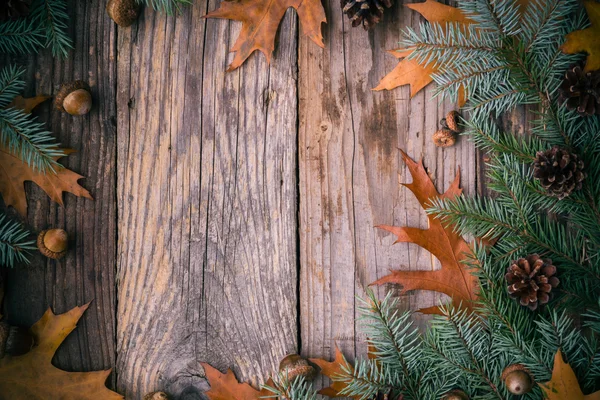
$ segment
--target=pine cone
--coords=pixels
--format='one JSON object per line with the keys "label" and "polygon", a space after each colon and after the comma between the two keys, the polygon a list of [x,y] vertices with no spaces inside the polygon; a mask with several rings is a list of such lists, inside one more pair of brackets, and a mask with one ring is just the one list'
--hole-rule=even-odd
{"label": "pine cone", "polygon": [[382,19],[385,8],[390,8],[392,5],[392,0],[341,0],[341,4],[343,11],[350,19],[354,28],[362,24],[365,30],[368,30],[375,26]]}
{"label": "pine cone", "polygon": [[32,0],[0,0],[0,21],[5,21],[9,19],[17,19],[29,15]]}
{"label": "pine cone", "polygon": [[536,253],[512,262],[505,276],[508,286],[509,295],[513,298],[520,299],[520,304],[534,310],[538,307],[538,304],[545,304],[549,301],[551,289],[558,286],[559,282],[558,278],[554,276],[556,273],[556,268],[550,259],[542,259]]}
{"label": "pine cone", "polygon": [[575,110],[582,115],[600,115],[600,70],[591,72],[584,72],[580,65],[574,65],[567,70],[563,82],[559,88],[559,102],[564,103],[569,110]]}
{"label": "pine cone", "polygon": [[538,179],[543,187],[547,190],[549,195],[562,199],[570,195],[573,191],[581,189],[583,180],[588,176],[583,172],[584,164],[577,155],[557,146],[555,146],[544,152],[538,152],[533,165],[533,176]]}

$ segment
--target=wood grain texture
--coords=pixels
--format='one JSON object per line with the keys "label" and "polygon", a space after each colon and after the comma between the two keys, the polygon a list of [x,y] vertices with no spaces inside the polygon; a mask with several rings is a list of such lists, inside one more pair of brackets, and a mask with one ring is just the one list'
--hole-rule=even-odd
{"label": "wood grain texture", "polygon": [[[401,29],[406,26],[417,26],[420,19],[416,13],[398,4],[386,12],[385,21],[369,32],[351,26],[335,1],[326,2],[328,21],[325,36],[326,48],[323,52],[301,38],[299,48],[299,86],[300,108],[299,151],[300,191],[300,242],[301,272],[300,277],[302,354],[333,359],[336,342],[349,358],[367,353],[364,338],[356,321],[357,307],[355,296],[363,296],[368,284],[387,274],[390,269],[438,269],[440,263],[423,249],[411,244],[392,245],[394,238],[385,232],[376,230],[374,226],[380,224],[426,228],[428,220],[413,195],[399,184],[411,178],[396,149],[401,148],[416,160],[423,158],[429,173],[440,191],[446,190],[460,165],[463,185],[467,194],[474,192],[476,181],[476,157],[473,144],[461,139],[455,147],[444,149],[437,148],[431,140],[439,121],[453,106],[432,100],[433,87],[428,87],[410,100],[408,87],[382,92],[370,91],[385,74],[392,70],[397,61],[384,51],[397,47]],[[414,309],[435,304],[439,297],[431,292],[420,292],[401,296],[401,307]],[[398,287],[389,286],[378,288],[380,296]]]}
{"label": "wood grain texture", "polygon": [[[36,112],[63,145],[77,151],[61,161],[66,167],[85,176],[79,183],[90,191],[95,200],[76,197],[70,194],[63,195],[64,207],[54,204],[41,189],[31,183],[27,183],[28,209],[27,224],[35,232],[51,227],[66,229],[70,236],[70,248],[64,260],[53,261],[36,254],[31,266],[9,269],[5,303],[7,319],[11,324],[29,326],[39,319],[49,306],[58,315],[76,306],[92,301],[75,330],[59,348],[53,362],[57,367],[71,371],[88,371],[112,368],[115,364],[116,304],[116,105],[116,31],[113,23],[106,14],[102,2],[86,2],[69,0],[70,35],[74,40],[74,48],[67,59],[53,58],[49,50],[41,51],[37,56],[14,58],[5,62],[15,62],[27,66],[25,95],[46,94],[55,95],[63,82],[81,79],[89,83],[94,101],[93,110],[87,116],[75,117],[55,111],[51,101],[42,104]],[[115,382],[113,373],[108,383],[113,387]]]}
{"label": "wood grain texture", "polygon": [[297,343],[297,206],[296,149],[297,93],[297,19],[289,10],[281,26],[276,53],[270,67],[261,54],[254,54],[238,71],[224,73],[233,56],[228,52],[240,27],[238,23],[200,18],[219,4],[197,0],[176,19],[146,9],[137,24],[129,29],[119,29],[118,60],[118,196],[119,200],[117,369],[119,392],[134,400],[151,390],[162,389],[177,397],[207,388],[199,361],[205,361],[223,371],[230,366],[239,378],[257,384],[273,371],[284,354],[296,351]]}

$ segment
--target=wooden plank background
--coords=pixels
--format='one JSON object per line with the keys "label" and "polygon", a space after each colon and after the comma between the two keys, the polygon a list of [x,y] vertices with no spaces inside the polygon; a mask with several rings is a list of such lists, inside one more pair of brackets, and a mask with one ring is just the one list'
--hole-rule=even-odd
{"label": "wooden plank background", "polygon": [[[460,166],[467,195],[482,187],[480,162],[473,145],[461,139],[454,148],[438,149],[430,140],[440,118],[453,106],[432,100],[431,86],[410,100],[408,86],[388,92],[370,91],[398,62],[384,51],[397,47],[402,26],[417,26],[421,18],[397,2],[386,14],[384,21],[371,32],[351,27],[337,0],[324,1],[328,22],[324,27],[325,50],[300,35],[295,11],[288,10],[278,33],[276,50],[271,65],[257,52],[237,71],[225,73],[240,23],[200,18],[218,7],[219,1],[197,0],[174,18],[147,9],[131,28],[117,28],[104,12],[105,1],[69,1],[74,48],[67,60],[53,59],[46,51],[32,57],[2,59],[28,66],[27,95],[57,92],[60,83],[78,78],[90,82],[96,106],[88,116],[73,119],[42,105],[39,113],[64,144],[78,151],[64,162],[68,167],[86,176],[82,183],[96,199],[92,201],[65,194],[65,208],[52,204],[39,188],[28,185],[29,207],[27,222],[36,232],[49,226],[66,228],[74,239],[69,256],[57,262],[36,257],[32,266],[9,271],[5,309],[12,324],[31,325],[49,305],[58,313],[93,299],[77,328],[60,349],[53,363],[64,370],[83,371],[115,367],[108,384],[130,399],[139,399],[147,392],[161,388],[177,398],[201,398],[199,393],[207,388],[199,362],[206,361],[220,369],[232,368],[240,379],[259,384],[271,373],[285,354],[299,351],[305,356],[330,358],[337,343],[349,358],[365,353],[364,339],[356,322],[356,296],[362,296],[367,285],[394,268],[437,269],[435,258],[415,245],[392,245],[394,238],[373,226],[387,224],[427,227],[427,220],[416,199],[399,184],[410,179],[396,148],[402,148],[416,160],[422,157],[439,190],[446,189]],[[414,308],[435,303],[438,295],[425,292],[401,296],[401,307]],[[398,287],[379,287],[379,295]]]}

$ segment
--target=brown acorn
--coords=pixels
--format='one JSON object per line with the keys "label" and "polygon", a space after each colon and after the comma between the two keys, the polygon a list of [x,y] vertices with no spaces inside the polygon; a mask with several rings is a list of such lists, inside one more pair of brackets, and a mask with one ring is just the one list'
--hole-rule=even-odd
{"label": "brown acorn", "polygon": [[307,381],[311,381],[315,378],[316,374],[316,370],[308,363],[308,361],[297,354],[290,354],[283,358],[280,363],[279,368],[279,372],[286,378],[291,382],[299,376],[303,376]]}
{"label": "brown acorn", "polygon": [[169,398],[167,394],[163,392],[159,391],[155,391],[147,394],[143,397],[143,400],[169,400]]}
{"label": "brown acorn", "polygon": [[522,395],[531,391],[532,390],[534,381],[528,369],[520,364],[513,364],[504,369],[501,377],[507,389],[511,394],[518,395]]}
{"label": "brown acorn", "polygon": [[461,114],[454,110],[447,113],[445,117],[440,122],[443,128],[447,128],[456,133],[460,133],[464,130],[460,124],[462,120]]}
{"label": "brown acorn", "polygon": [[469,400],[468,396],[464,391],[460,390],[453,390],[449,392],[441,399],[446,400]]}
{"label": "brown acorn", "polygon": [[62,85],[55,99],[55,107],[59,110],[75,116],[88,114],[92,106],[92,99],[89,86],[85,82],[78,80],[73,82]]}
{"label": "brown acorn", "polygon": [[436,146],[441,147],[449,147],[455,144],[456,140],[456,136],[454,132],[447,128],[441,128],[433,135],[432,139]]}
{"label": "brown acorn", "polygon": [[107,12],[110,17],[115,23],[121,27],[127,27],[133,24],[137,19],[140,13],[140,5],[134,0],[109,0],[106,8]]}
{"label": "brown acorn", "polygon": [[49,258],[56,259],[62,258],[66,253],[68,246],[68,235],[66,231],[62,229],[50,229],[39,232],[37,242],[38,248],[43,255]]}

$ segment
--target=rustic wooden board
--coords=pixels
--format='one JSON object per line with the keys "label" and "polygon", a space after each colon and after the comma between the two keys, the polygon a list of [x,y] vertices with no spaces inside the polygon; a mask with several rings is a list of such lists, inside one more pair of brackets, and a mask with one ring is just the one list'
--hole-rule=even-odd
{"label": "rustic wooden board", "polygon": [[118,189],[119,207],[117,348],[118,390],[128,398],[136,399],[153,389],[164,389],[174,396],[206,388],[199,361],[205,361],[222,370],[232,368],[240,378],[257,384],[276,368],[279,358],[297,349],[297,192],[296,127],[297,115],[296,80],[297,38],[296,16],[289,11],[281,27],[275,59],[269,67],[262,54],[254,54],[243,67],[233,73],[224,73],[233,56],[228,53],[241,25],[221,20],[202,20],[201,16],[218,6],[215,2],[198,1],[175,19],[146,9],[136,26],[118,31]]}
{"label": "rustic wooden board", "polygon": [[[392,235],[374,229],[375,225],[386,224],[427,228],[427,220],[416,199],[400,183],[411,179],[399,156],[398,148],[402,148],[414,159],[422,158],[439,190],[445,190],[453,180],[458,165],[462,172],[462,185],[467,193],[473,193],[476,183],[477,158],[472,144],[461,139],[455,147],[441,150],[430,141],[441,117],[453,107],[431,99],[433,87],[427,88],[410,100],[408,86],[387,92],[371,92],[382,77],[394,67],[397,61],[384,51],[397,47],[401,28],[408,25],[417,26],[420,19],[417,14],[398,3],[387,13],[385,21],[369,33],[351,26],[335,1],[327,2],[326,50],[317,49],[306,39],[301,39],[299,47],[299,78],[300,118],[299,141],[300,201],[300,283],[301,305],[300,309],[302,352],[306,356],[332,358],[336,343],[349,358],[366,353],[364,339],[356,322],[357,312],[356,296],[363,296],[368,284],[387,274],[390,269],[436,269],[438,262],[428,253],[415,245],[403,244],[391,246],[395,239]],[[436,304],[439,297],[430,291],[401,296],[401,307],[413,309]],[[399,287],[391,286],[378,288],[380,296]]]}
{"label": "rustic wooden board", "polygon": [[[107,369],[115,366],[116,302],[116,118],[116,31],[113,23],[105,13],[103,2],[86,2],[71,0],[69,4],[69,14],[73,22],[70,27],[75,46],[68,59],[52,58],[50,51],[41,51],[38,56],[15,58],[6,61],[27,65],[26,95],[45,94],[55,95],[61,83],[81,78],[90,84],[95,106],[87,116],[73,117],[54,110],[50,101],[39,107],[40,120],[48,122],[49,128],[64,146],[75,149],[76,153],[62,159],[64,165],[86,177],[79,182],[89,191],[95,200],[77,198],[69,193],[64,195],[64,208],[54,203],[35,184],[27,183],[28,205],[27,224],[36,232],[49,227],[64,228],[69,232],[71,240],[70,249],[66,257],[59,261],[48,260],[39,255],[34,258],[31,266],[9,270],[6,299],[7,318],[11,324],[29,326],[42,316],[49,306],[56,313],[62,313],[76,306],[92,301],[75,330],[58,350],[53,364],[65,370],[84,371]],[[114,373],[108,381],[114,388]]]}

